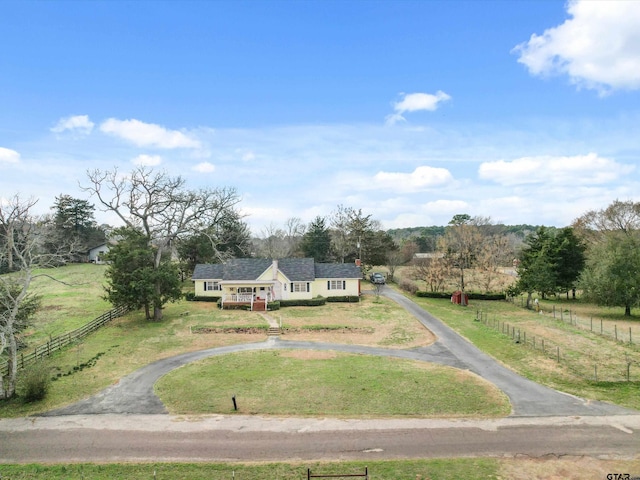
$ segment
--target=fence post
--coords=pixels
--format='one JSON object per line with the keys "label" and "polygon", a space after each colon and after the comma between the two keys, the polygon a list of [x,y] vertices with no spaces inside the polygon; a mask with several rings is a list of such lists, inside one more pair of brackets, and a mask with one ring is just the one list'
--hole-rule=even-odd
{"label": "fence post", "polygon": [[591,317],[590,320],[590,331],[593,331],[593,317]]}
{"label": "fence post", "polygon": [[542,345],[541,349],[542,347],[542,352],[545,353],[546,353],[545,350],[544,339],[542,339]]}
{"label": "fence post", "polygon": [[601,318],[600,323],[601,329],[600,327],[601,332],[599,333],[603,334],[603,321]]}
{"label": "fence post", "polygon": [[595,382],[599,381],[598,380],[597,371],[597,364],[594,364],[594,372]]}
{"label": "fence post", "polygon": [[617,326],[617,324],[614,324],[615,338],[616,341],[618,341]]}
{"label": "fence post", "polygon": [[557,362],[560,363],[560,350],[558,345],[557,348]]}
{"label": "fence post", "polygon": [[633,342],[632,341],[632,329],[633,328],[629,327],[629,337],[630,337],[629,342],[630,346]]}

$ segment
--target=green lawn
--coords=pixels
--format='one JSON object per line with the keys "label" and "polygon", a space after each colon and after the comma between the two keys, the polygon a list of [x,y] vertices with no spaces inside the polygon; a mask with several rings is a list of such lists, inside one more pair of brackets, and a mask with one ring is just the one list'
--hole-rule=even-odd
{"label": "green lawn", "polygon": [[58,268],[44,269],[34,271],[34,279],[31,286],[33,293],[41,297],[41,307],[34,317],[31,327],[24,332],[24,340],[31,346],[46,342],[50,338],[73,330],[82,326],[112,308],[110,304],[101,297],[105,294],[103,286],[105,265],[85,264],[74,264]]}
{"label": "green lawn", "polygon": [[301,480],[307,477],[307,468],[314,474],[361,474],[368,468],[369,478],[379,480],[450,480],[455,479],[478,480],[498,479],[499,461],[495,459],[452,459],[442,460],[429,460],[372,461],[368,462],[310,462],[302,464],[295,463],[235,464],[220,463],[174,464],[159,463],[139,464],[104,464],[40,465],[0,465],[0,477],[14,480],[40,479],[53,480],[110,480],[114,479],[129,480],[151,479],[164,480],[292,480]]}
{"label": "green lawn", "polygon": [[405,360],[327,352],[281,350],[240,353],[210,358],[184,366],[161,378],[156,385],[156,392],[172,414],[228,414],[234,412],[231,397],[235,395],[240,413],[249,414],[354,417],[386,417],[397,416],[420,417],[488,417],[505,416],[510,413],[510,405],[506,396],[493,386],[475,375],[449,367]]}

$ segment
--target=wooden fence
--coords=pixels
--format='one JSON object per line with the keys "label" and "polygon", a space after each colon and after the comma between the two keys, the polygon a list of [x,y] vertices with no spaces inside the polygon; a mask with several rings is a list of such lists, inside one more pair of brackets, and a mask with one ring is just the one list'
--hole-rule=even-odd
{"label": "wooden fence", "polygon": [[[603,320],[592,317],[586,318],[579,318],[578,315],[569,308],[557,308],[554,304],[549,311],[548,307],[546,310],[539,309],[539,313],[546,315],[551,315],[555,319],[577,327],[583,330],[592,332],[619,342],[627,343],[631,345],[636,344],[640,344],[640,329],[633,330],[631,326],[622,327],[610,321],[604,322]],[[526,308],[523,297],[520,297],[520,307]],[[512,297],[509,301],[516,303]]]}
{"label": "wooden fence", "polygon": [[[626,361],[612,359],[605,364],[593,358],[591,352],[564,352],[562,346],[546,338],[530,334],[525,330],[506,321],[489,317],[488,313],[476,310],[476,320],[488,327],[510,338],[514,343],[537,350],[550,359],[562,364],[580,378],[587,380],[612,382],[631,381],[640,381],[640,370],[635,366],[636,362],[627,357]],[[634,347],[634,343],[628,343],[618,339],[619,343],[627,343],[627,347]],[[585,363],[592,365],[587,367]]]}
{"label": "wooden fence", "polygon": [[[21,369],[32,364],[41,359],[65,347],[97,330],[112,320],[125,314],[129,310],[125,307],[117,307],[103,314],[81,327],[77,329],[50,339],[47,343],[36,346],[32,352],[28,353],[20,353],[18,357],[18,369]],[[7,360],[0,360],[0,371],[4,375],[8,375],[9,371],[9,365]]]}

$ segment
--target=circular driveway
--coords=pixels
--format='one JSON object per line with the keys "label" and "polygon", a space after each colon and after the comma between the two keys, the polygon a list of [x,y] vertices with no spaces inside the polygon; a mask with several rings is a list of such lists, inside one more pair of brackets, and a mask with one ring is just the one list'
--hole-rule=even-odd
{"label": "circular driveway", "polygon": [[[525,379],[500,365],[404,296],[385,288],[385,295],[402,305],[437,336],[438,340],[430,346],[408,350],[397,350],[353,345],[284,341],[272,336],[265,342],[216,348],[185,354],[155,362],[125,377],[117,384],[92,397],[38,417],[0,419],[0,463],[164,461],[172,462],[239,461],[373,460],[486,456],[537,457],[570,455],[615,458],[637,458],[640,445],[640,413],[601,402],[591,402],[547,388]],[[335,350],[349,353],[375,355],[438,363],[472,371],[498,386],[511,400],[513,411],[510,417],[493,419],[345,419],[230,415],[170,416],[153,390],[155,382],[163,375],[187,363],[212,356],[261,349]]]}
{"label": "circular driveway", "polygon": [[628,415],[639,412],[603,402],[589,401],[548,388],[527,379],[501,365],[406,297],[388,288],[384,288],[382,294],[401,305],[437,336],[437,341],[430,346],[404,350],[362,346],[314,342],[288,341],[271,336],[264,342],[213,348],[184,354],[154,362],[125,377],[118,383],[89,398],[66,407],[47,412],[42,416],[101,414],[167,414],[166,409],[154,392],[154,385],[160,377],[180,366],[208,357],[252,350],[278,349],[330,350],[348,353],[393,357],[441,364],[472,371],[498,387],[509,397],[512,405],[512,417],[575,416]]}

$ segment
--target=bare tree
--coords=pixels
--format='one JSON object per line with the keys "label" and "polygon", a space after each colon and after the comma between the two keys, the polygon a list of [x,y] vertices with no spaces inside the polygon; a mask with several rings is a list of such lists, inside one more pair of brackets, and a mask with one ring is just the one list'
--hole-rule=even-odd
{"label": "bare tree", "polygon": [[635,235],[640,229],[640,202],[614,200],[606,209],[589,211],[574,221],[573,226],[576,233],[590,244],[604,242],[609,234],[614,234]]}
{"label": "bare tree", "polygon": [[29,290],[33,277],[33,268],[43,265],[43,258],[38,255],[38,237],[36,231],[36,223],[29,213],[31,209],[38,201],[34,199],[23,200],[17,195],[5,203],[0,203],[0,243],[3,247],[0,251],[0,263],[6,262],[10,266],[12,271],[0,276],[0,355],[6,349],[8,353],[8,374],[6,379],[3,378],[4,371],[0,371],[0,398],[11,398],[15,393],[18,366],[17,359],[18,346],[17,335],[24,326],[26,305],[33,304],[33,298],[30,294]]}
{"label": "bare tree", "polygon": [[456,214],[449,223],[444,236],[441,238],[442,250],[445,254],[445,258],[450,262],[451,267],[458,270],[459,274],[459,278],[458,285],[462,294],[462,305],[466,305],[465,288],[465,271],[471,268],[476,260],[479,245],[481,244],[482,236],[479,228],[468,214]]}
{"label": "bare tree", "polygon": [[344,263],[346,257],[357,248],[357,238],[355,243],[351,237],[350,218],[352,209],[338,204],[337,210],[333,212],[330,218],[331,232],[330,230],[333,250],[341,263]]}
{"label": "bare tree", "polygon": [[[120,175],[117,169],[110,171],[93,170],[87,172],[90,185],[82,189],[96,197],[104,209],[115,213],[127,226],[143,233],[155,249],[155,269],[159,268],[163,255],[170,251],[174,241],[184,236],[202,232],[221,221],[230,210],[234,209],[240,200],[234,188],[220,188],[193,190],[188,190],[182,177],[171,177],[165,172],[156,172],[143,166],[134,170],[128,175]],[[162,317],[162,304],[155,301],[153,319],[158,322]],[[161,298],[161,285],[156,283],[156,297]]]}
{"label": "bare tree", "polygon": [[493,285],[500,275],[500,268],[509,264],[510,252],[509,239],[503,235],[491,235],[484,238],[478,250],[476,261],[476,267],[482,274],[482,286],[485,292],[490,293]]}
{"label": "bare tree", "polygon": [[273,222],[263,228],[261,232],[261,236],[258,238],[257,251],[259,256],[265,258],[278,259],[287,257],[289,250],[286,239],[286,232],[280,228]]}
{"label": "bare tree", "polygon": [[285,238],[287,243],[288,251],[287,256],[294,256],[299,254],[301,242],[306,230],[306,226],[299,217],[289,217],[285,223]]}
{"label": "bare tree", "polygon": [[451,270],[449,261],[442,255],[435,253],[428,257],[413,260],[412,275],[414,279],[424,281],[431,292],[440,292],[444,291],[446,281],[451,275]]}

